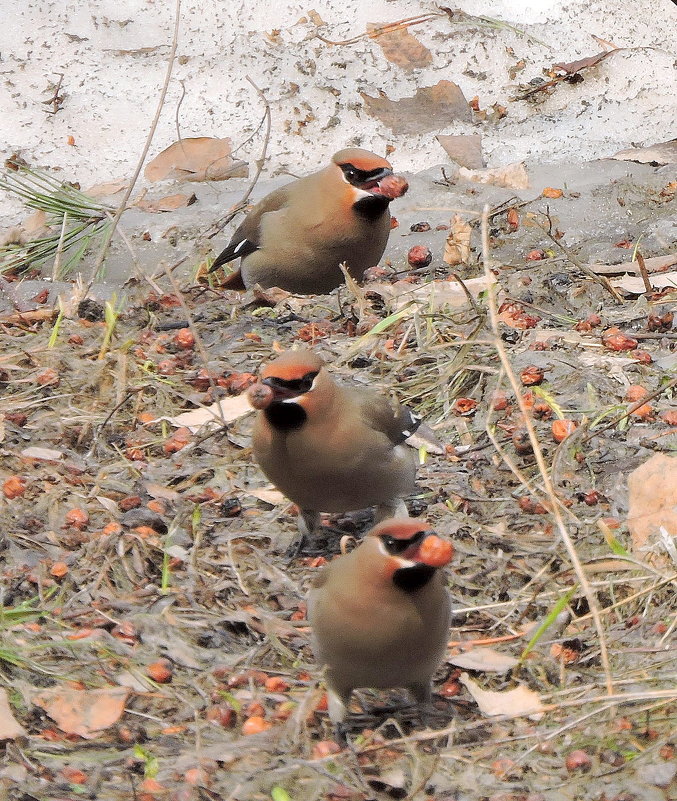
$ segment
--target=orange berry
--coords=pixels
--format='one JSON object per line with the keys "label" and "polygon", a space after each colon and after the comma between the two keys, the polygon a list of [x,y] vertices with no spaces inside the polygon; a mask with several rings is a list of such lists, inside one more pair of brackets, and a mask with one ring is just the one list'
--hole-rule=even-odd
{"label": "orange berry", "polygon": [[271,728],[273,724],[269,721],[265,720],[262,716],[252,716],[245,721],[242,727],[242,734],[247,735],[258,734]]}

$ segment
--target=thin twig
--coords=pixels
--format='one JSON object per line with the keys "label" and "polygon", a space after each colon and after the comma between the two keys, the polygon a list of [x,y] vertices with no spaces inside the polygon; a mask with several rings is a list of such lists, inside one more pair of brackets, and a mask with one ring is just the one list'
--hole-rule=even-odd
{"label": "thin twig", "polygon": [[175,0],[175,17],[173,35],[164,82],[157,105],[156,111],[147,136],[146,141],[134,173],[116,212],[111,225],[104,239],[84,295],[88,294],[106,258],[110,243],[119,223],[120,219],[126,208],[135,185],[139,177],[150,148],[151,143],[155,134],[164,105],[170,82],[178,44],[181,15],[181,0]]}
{"label": "thin twig", "polygon": [[316,33],[316,38],[325,43],[334,46],[339,46],[353,44],[367,38],[374,38],[419,24],[429,21],[437,17],[446,16],[442,13],[426,13],[392,22],[358,35],[350,39],[339,41],[332,41]]}
{"label": "thin twig", "polygon": [[248,75],[245,79],[252,85],[264,103],[264,116],[262,122],[265,121],[266,125],[266,129],[261,154],[256,163],[257,167],[256,172],[253,178],[242,197],[231,209],[223,219],[213,226],[213,229],[205,236],[208,240],[219,234],[223,229],[227,225],[236,217],[239,212],[245,209],[248,201],[259,179],[266,159],[271,133],[271,115],[270,104],[262,91],[253,81]]}
{"label": "thin twig", "polygon": [[533,220],[534,224],[544,232],[565,254],[571,263],[584,273],[592,280],[599,284],[621,305],[624,301],[622,297],[605,276],[601,276],[595,273],[588,265],[584,263],[575,255],[571,249],[558,240],[552,232],[552,221],[548,210],[545,215],[549,224],[548,228],[540,224],[537,220]]}
{"label": "thin twig", "polygon": [[637,251],[636,257],[639,273],[644,283],[646,294],[651,294],[654,290],[650,280],[645,262],[641,252]]}
{"label": "thin twig", "polygon": [[481,228],[482,236],[482,256],[484,271],[488,285],[488,302],[491,325],[495,340],[494,345],[518,403],[540,473],[545,492],[549,499],[551,507],[550,511],[555,521],[558,532],[567,551],[592,614],[599,641],[600,657],[604,671],[608,696],[613,694],[613,683],[605,634],[596,598],[572,540],[565,526],[559,507],[559,501],[555,493],[530,413],[524,401],[520,387],[499,334],[495,286],[491,281],[491,275],[489,265],[488,206],[485,206]]}

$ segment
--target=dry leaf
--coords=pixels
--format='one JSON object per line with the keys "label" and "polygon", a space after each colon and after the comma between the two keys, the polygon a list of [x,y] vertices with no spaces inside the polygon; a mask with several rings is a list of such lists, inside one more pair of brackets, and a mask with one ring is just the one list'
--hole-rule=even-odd
{"label": "dry leaf", "polygon": [[13,712],[8,701],[7,692],[4,688],[0,688],[0,741],[13,739],[26,735],[26,731],[18,722],[14,717]]}
{"label": "dry leaf", "polygon": [[[663,554],[657,555],[654,544],[662,539],[661,527],[673,537],[677,537],[677,458],[659,453],[653,456],[629,474],[628,479],[629,504],[628,517],[628,527],[631,535],[632,551],[637,558],[644,559],[660,566],[665,566],[668,561]],[[660,550],[664,551],[664,546],[660,545]]]}
{"label": "dry leaf", "polygon": [[[399,281],[391,285],[378,285],[378,291],[383,297],[391,300],[393,310],[396,311],[412,301],[421,302],[432,311],[448,306],[456,308],[466,306],[468,302],[467,297],[460,284],[455,280],[430,282],[416,286],[404,281]],[[477,298],[479,294],[487,290],[488,284],[484,275],[476,278],[465,280],[464,285],[472,297]],[[367,288],[371,289],[374,286],[369,284]]]}
{"label": "dry leaf", "polygon": [[155,419],[153,423],[161,420],[165,420],[175,427],[184,427],[189,429],[192,434],[197,433],[203,426],[210,425],[220,426],[231,422],[253,410],[245,393],[235,396],[229,396],[207,407],[202,407],[186,412],[174,417],[163,416]]}
{"label": "dry leaf", "polygon": [[38,232],[40,232],[47,227],[46,212],[42,210],[37,210],[22,221],[21,226],[27,234],[35,235]]}
{"label": "dry leaf", "polygon": [[100,732],[116,723],[122,715],[130,690],[122,687],[111,687],[95,690],[80,690],[64,687],[43,689],[32,698],[33,703],[44,709],[61,730],[69,734],[76,734],[86,739],[91,739],[97,736]]}
{"label": "dry leaf", "polygon": [[592,56],[581,59],[568,63],[559,63],[553,64],[553,68],[566,74],[571,75],[576,73],[583,69],[588,68],[597,64],[609,56],[614,50],[600,52]]}
{"label": "dry leaf", "polygon": [[129,182],[121,179],[119,180],[96,184],[83,191],[87,196],[95,198],[106,197],[112,196],[128,188]]}
{"label": "dry leaf", "polygon": [[62,451],[33,446],[24,449],[19,453],[22,458],[39,460],[44,461],[57,461],[61,459],[63,455]]}
{"label": "dry leaf", "polygon": [[485,647],[477,647],[455,656],[450,657],[448,661],[455,666],[470,670],[488,672],[504,673],[515,667],[518,663],[517,659],[509,655],[501,653],[491,648]]}
{"label": "dry leaf", "polygon": [[256,489],[248,488],[242,490],[248,494],[264,502],[274,506],[289,503],[286,497],[272,485],[267,486],[269,487],[255,488]]}
{"label": "dry leaf", "polygon": [[443,258],[444,262],[451,265],[467,264],[470,257],[470,246],[471,228],[470,224],[463,220],[461,216],[457,214],[452,218],[450,232],[446,240]]}
{"label": "dry leaf", "polygon": [[677,139],[673,139],[668,141],[641,148],[632,148],[620,151],[610,157],[617,160],[635,161],[641,163],[652,163],[663,165],[677,163]]}
{"label": "dry leaf", "polygon": [[[646,293],[646,288],[643,280],[640,276],[632,275],[626,275],[621,278],[614,279],[610,281],[612,286],[622,289],[629,294],[640,295]],[[667,287],[672,287],[677,288],[677,271],[655,274],[650,276],[650,280],[651,286],[655,289],[659,289]]]}
{"label": "dry leaf", "polygon": [[484,168],[485,164],[482,152],[481,135],[477,134],[469,135],[437,135],[437,140],[451,159],[461,166],[470,169],[480,169]]}
{"label": "dry leaf", "polygon": [[544,713],[545,709],[538,694],[524,685],[520,685],[510,690],[498,692],[483,689],[464,672],[460,677],[460,682],[467,688],[483,715],[490,716],[504,715],[511,717],[517,717],[526,716],[534,720],[540,719]]}
{"label": "dry leaf", "polygon": [[[637,262],[631,261],[613,265],[591,264],[589,266],[592,271],[599,275],[615,275],[625,273],[637,273]],[[648,273],[663,272],[677,263],[677,254],[646,258],[645,265]]]}
{"label": "dry leaf", "polygon": [[245,162],[234,160],[231,156],[231,140],[227,138],[196,137],[183,139],[171,145],[154,158],[145,168],[144,175],[151,182],[173,179],[181,181],[211,181],[224,180],[234,177],[248,177],[248,167]]}
{"label": "dry leaf", "polygon": [[545,198],[556,199],[563,197],[564,193],[562,189],[550,187],[545,187],[542,191],[541,195]]}
{"label": "dry leaf", "polygon": [[382,49],[386,59],[405,70],[410,70],[427,66],[432,63],[432,53],[406,28],[401,28],[378,35],[374,33],[383,27],[383,23],[367,23],[367,31],[370,37],[374,39]]}
{"label": "dry leaf", "polygon": [[524,162],[517,162],[502,167],[492,168],[481,170],[472,170],[461,167],[459,171],[459,178],[472,182],[492,185],[512,189],[525,189],[529,188],[529,180],[526,168]]}
{"label": "dry leaf", "polygon": [[189,206],[196,202],[197,199],[195,194],[189,194],[177,193],[154,200],[149,200],[144,198],[136,203],[139,208],[152,213],[173,211],[177,209]]}
{"label": "dry leaf", "polygon": [[310,20],[315,26],[320,27],[326,24],[325,23],[318,12],[312,9],[307,12]]}
{"label": "dry leaf", "polygon": [[461,90],[453,81],[441,80],[436,85],[417,89],[414,97],[406,97],[399,100],[392,100],[382,91],[376,98],[361,92],[368,115],[375,117],[397,134],[420,134],[445,128],[455,120],[471,121],[471,111]]}

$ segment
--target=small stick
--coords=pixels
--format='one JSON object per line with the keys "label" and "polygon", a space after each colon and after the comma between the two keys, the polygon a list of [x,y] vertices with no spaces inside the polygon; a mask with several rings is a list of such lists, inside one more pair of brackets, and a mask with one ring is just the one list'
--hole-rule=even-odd
{"label": "small stick", "polygon": [[144,147],[131,180],[116,212],[102,244],[100,251],[84,294],[88,294],[105,259],[113,236],[117,228],[120,219],[126,208],[135,185],[139,177],[155,134],[164,105],[173,69],[177,48],[181,17],[181,0],[176,0],[174,28],[170,52],[164,82],[157,105],[156,112],[149,130]]}
{"label": "small stick", "polygon": [[488,303],[491,327],[494,337],[494,344],[503,368],[517,400],[541,476],[544,489],[551,506],[550,512],[555,521],[557,530],[566,549],[590,609],[599,641],[600,657],[605,676],[606,689],[608,696],[612,696],[614,692],[613,682],[606,639],[597,600],[570,535],[567,530],[558,505],[559,501],[555,492],[529,410],[526,406],[515,374],[499,334],[495,284],[490,282],[488,219],[489,207],[485,206],[482,222],[482,260],[488,284]]}
{"label": "small stick", "polygon": [[638,266],[638,271],[644,283],[646,294],[651,294],[654,290],[650,280],[645,261],[639,249],[636,254],[636,258]]}
{"label": "small stick", "polygon": [[587,265],[580,261],[571,250],[557,239],[552,232],[552,222],[548,211],[545,215],[549,224],[549,229],[541,225],[537,220],[533,220],[534,224],[544,232],[566,255],[570,262],[594,281],[606,289],[618,303],[622,304],[624,302],[622,297],[605,276],[598,275]]}

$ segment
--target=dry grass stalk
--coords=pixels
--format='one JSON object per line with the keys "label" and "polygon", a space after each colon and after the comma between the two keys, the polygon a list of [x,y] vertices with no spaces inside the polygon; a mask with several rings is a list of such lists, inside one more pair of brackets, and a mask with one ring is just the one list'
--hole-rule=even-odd
{"label": "dry grass stalk", "polygon": [[[495,287],[493,283],[488,283],[488,299],[491,327],[495,340],[494,344],[504,370],[517,400],[542,479],[544,490],[551,504],[551,510],[558,532],[567,551],[588,604],[598,636],[601,660],[605,676],[606,689],[609,696],[613,695],[614,689],[606,639],[596,596],[591,586],[572,540],[567,530],[560,512],[559,501],[555,493],[530,413],[523,399],[520,385],[507,355],[504,344],[500,337],[498,325],[498,313],[495,294]],[[488,206],[485,206],[482,218],[481,230],[482,234],[482,253],[484,269],[487,280],[491,279],[489,267]]]}

